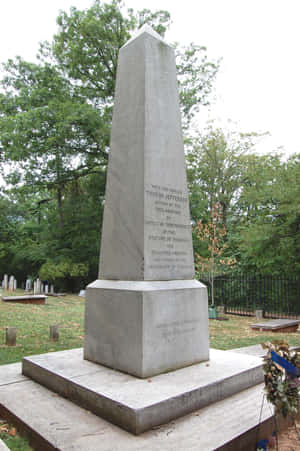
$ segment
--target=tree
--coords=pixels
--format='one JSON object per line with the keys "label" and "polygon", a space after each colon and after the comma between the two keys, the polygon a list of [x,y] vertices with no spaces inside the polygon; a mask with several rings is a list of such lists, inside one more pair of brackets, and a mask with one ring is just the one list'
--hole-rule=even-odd
{"label": "tree", "polygon": [[[52,53],[69,78],[75,81],[82,95],[89,100],[100,109],[105,109],[108,119],[111,115],[117,68],[118,51],[133,34],[145,23],[149,24],[156,31],[163,36],[170,25],[170,14],[166,11],[161,11],[152,12],[147,9],[136,12],[132,9],[122,10],[121,0],[113,0],[108,4],[96,0],[91,8],[84,11],[80,11],[73,7],[69,14],[62,12],[58,18],[59,32],[54,38],[52,46],[44,45],[43,49],[47,57]],[[208,59],[205,47],[192,44],[186,47],[181,47],[176,43],[177,69],[179,82],[180,100],[182,111],[183,121],[186,128],[198,109],[200,104],[208,104],[214,80],[220,64]]]}
{"label": "tree", "polygon": [[[163,35],[170,23],[170,14],[165,11],[152,12],[147,9],[136,13],[132,10],[123,11],[120,0],[113,0],[108,4],[96,0],[91,8],[82,12],[72,7],[70,13],[62,12],[58,18],[59,30],[52,43],[42,43],[39,53],[39,63],[33,65],[19,57],[14,61],[10,60],[5,66],[5,76],[1,82],[2,92],[0,96],[0,154],[11,167],[8,173],[7,165],[2,173],[8,185],[13,187],[9,196],[29,203],[28,214],[23,215],[19,225],[23,230],[23,242],[27,244],[21,248],[18,241],[14,249],[32,263],[26,265],[36,271],[37,267],[50,263],[58,265],[69,261],[73,264],[88,262],[89,277],[94,274],[99,246],[99,225],[103,208],[106,168],[109,150],[109,142],[118,53],[119,49],[140,25],[147,22],[159,33]],[[199,102],[206,103],[219,65],[209,61],[204,48],[192,45],[186,49],[177,48],[179,61],[180,93],[187,126],[197,110]],[[87,240],[85,246],[79,238]],[[96,195],[94,191],[95,185],[99,190]]]}
{"label": "tree", "polygon": [[190,139],[187,156],[187,167],[189,186],[192,199],[191,206],[192,218],[196,223],[199,212],[198,207],[194,208],[193,199],[206,199],[206,205],[202,204],[201,217],[208,217],[213,205],[219,204],[220,208],[220,214],[225,228],[227,228],[228,217],[242,189],[247,170],[245,157],[254,147],[256,141],[261,135],[253,133],[245,134],[233,132],[226,133],[220,129],[214,129],[210,126],[204,134],[197,133],[196,137]]}
{"label": "tree", "polygon": [[196,254],[196,271],[199,277],[204,272],[208,274],[208,279],[211,286],[211,290],[212,306],[214,306],[214,282],[216,274],[218,271],[230,268],[235,265],[236,262],[234,258],[226,258],[223,254],[227,246],[224,241],[227,231],[222,221],[221,210],[221,204],[213,204],[210,214],[210,220],[208,223],[204,223],[200,219],[196,226],[196,233],[199,240],[205,243],[206,247],[206,256]]}
{"label": "tree", "polygon": [[105,126],[94,108],[77,95],[70,82],[62,77],[58,69],[48,64],[40,65],[28,63],[19,58],[14,62],[10,60],[6,66],[7,75],[3,81],[3,85],[6,90],[6,95],[2,94],[0,98],[0,149],[6,161],[16,165],[5,179],[14,185],[22,186],[26,185],[29,191],[39,192],[45,189],[52,191],[57,201],[59,226],[63,229],[63,191],[68,182],[98,170],[96,165],[106,165],[107,156],[101,149],[101,134],[99,130]]}
{"label": "tree", "polygon": [[294,274],[299,272],[300,266],[299,252],[300,248],[300,211],[299,206],[300,184],[300,155],[294,155],[286,162],[282,162],[279,157],[268,157],[269,167],[264,157],[265,183],[254,184],[246,190],[242,198],[243,208],[247,212],[237,226],[239,238],[234,240],[239,250],[242,269],[256,271],[261,273]]}

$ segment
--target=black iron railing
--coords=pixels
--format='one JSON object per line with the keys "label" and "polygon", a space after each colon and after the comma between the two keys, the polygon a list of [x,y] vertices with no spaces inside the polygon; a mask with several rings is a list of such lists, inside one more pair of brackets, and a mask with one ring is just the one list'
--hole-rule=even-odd
{"label": "black iron railing", "polygon": [[[216,276],[214,280],[214,302],[216,306],[224,306],[227,313],[246,315],[254,315],[256,310],[263,310],[265,317],[283,317],[300,317],[300,275],[286,277],[282,276],[247,274],[248,275],[228,276]],[[199,280],[206,284],[208,289],[209,303],[211,303],[211,285],[205,275],[202,275]]]}

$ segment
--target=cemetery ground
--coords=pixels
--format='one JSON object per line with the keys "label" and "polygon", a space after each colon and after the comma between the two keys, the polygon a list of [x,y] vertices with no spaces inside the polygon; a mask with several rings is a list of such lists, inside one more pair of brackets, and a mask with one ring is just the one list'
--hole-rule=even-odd
{"label": "cemetery ground", "polygon": [[[71,294],[61,297],[48,297],[44,305],[17,304],[0,301],[0,365],[18,362],[25,356],[81,347],[83,346],[84,330],[84,311],[85,303],[84,298]],[[276,339],[286,339],[291,346],[300,346],[300,333],[278,333],[274,334],[252,330],[250,325],[257,320],[253,317],[226,315],[227,321],[210,320],[210,347],[225,350],[258,344]],[[7,444],[11,450],[19,450],[26,451],[31,449],[27,443],[16,432],[13,425],[8,425],[0,419],[0,436]],[[5,345],[5,333],[8,326],[17,328],[17,346],[9,346]],[[59,342],[50,341],[49,334],[49,327],[56,323],[59,327]],[[291,430],[281,439],[290,447],[288,435],[294,436]],[[19,295],[25,294],[21,289],[13,293]],[[3,297],[10,293],[2,292]],[[294,448],[285,447],[286,450]],[[259,412],[260,406],[257,406]]]}

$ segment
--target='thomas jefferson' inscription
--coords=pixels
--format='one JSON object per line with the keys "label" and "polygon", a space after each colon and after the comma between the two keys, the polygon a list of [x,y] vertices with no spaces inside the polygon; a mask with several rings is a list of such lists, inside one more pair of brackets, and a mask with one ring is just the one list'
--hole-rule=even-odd
{"label": "'thomas jefferson' inscription", "polygon": [[145,188],[145,271],[153,280],[157,274],[157,279],[161,279],[163,274],[165,279],[178,279],[193,278],[194,272],[191,232],[191,227],[189,221],[189,208],[188,197],[181,190],[163,186],[152,184]]}

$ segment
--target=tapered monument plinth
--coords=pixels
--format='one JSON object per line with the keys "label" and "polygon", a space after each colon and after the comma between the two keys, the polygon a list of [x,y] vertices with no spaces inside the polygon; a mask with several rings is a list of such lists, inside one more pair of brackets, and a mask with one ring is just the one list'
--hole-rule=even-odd
{"label": "tapered monument plinth", "polygon": [[120,50],[111,138],[111,149],[108,170],[100,258],[99,279],[87,287],[84,358],[140,377],[147,377],[209,359],[207,289],[194,279],[194,265],[184,153],[178,96],[174,51],[153,30],[146,26]]}

